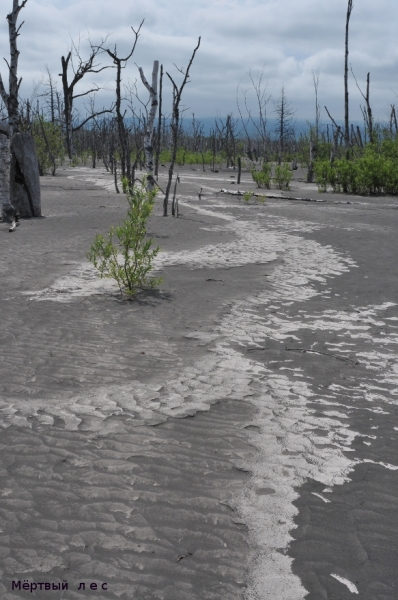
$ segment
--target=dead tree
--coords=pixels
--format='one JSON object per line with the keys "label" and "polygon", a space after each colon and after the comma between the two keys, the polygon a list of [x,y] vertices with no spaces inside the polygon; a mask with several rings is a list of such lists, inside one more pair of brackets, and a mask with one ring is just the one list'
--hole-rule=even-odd
{"label": "dead tree", "polygon": [[233,118],[233,114],[229,113],[224,122],[221,117],[216,117],[215,124],[221,144],[221,148],[225,151],[227,159],[226,167],[232,166],[235,170],[236,166],[236,140],[238,136],[238,132],[236,130],[238,125],[237,120]]}
{"label": "dead tree", "polygon": [[[73,142],[73,133],[82,127],[90,120],[104,113],[112,112],[112,109],[105,109],[90,115],[86,120],[77,127],[73,127],[73,102],[78,98],[86,96],[101,89],[96,85],[91,89],[79,94],[74,93],[76,85],[89,73],[99,73],[109,66],[100,67],[94,63],[98,55],[101,51],[101,46],[95,47],[91,45],[91,52],[88,60],[83,60],[80,55],[79,47],[72,43],[72,47],[66,57],[62,56],[61,59],[62,71],[59,75],[62,79],[63,97],[64,109],[63,107],[66,141],[67,150],[70,161],[75,153]],[[73,77],[69,83],[68,79],[68,70],[72,66]],[[73,64],[73,57],[75,56],[77,60],[77,69]]]}
{"label": "dead tree", "polygon": [[17,46],[17,40],[23,21],[17,29],[17,21],[20,11],[26,4],[28,0],[24,0],[20,5],[18,0],[13,0],[13,11],[7,15],[9,30],[10,62],[6,61],[9,71],[9,92],[6,91],[0,74],[0,94],[7,108],[8,118],[8,127],[3,126],[0,133],[1,143],[1,157],[0,176],[2,180],[0,184],[3,220],[11,224],[10,231],[14,229],[17,216],[28,217],[36,217],[41,216],[41,205],[39,175],[36,151],[34,141],[31,135],[27,133],[19,133],[19,89],[22,79],[18,79],[18,66],[19,52]]}
{"label": "dead tree", "polygon": [[261,145],[260,153],[264,160],[267,161],[267,145],[268,141],[267,126],[267,106],[271,99],[271,95],[267,91],[268,83],[265,77],[265,69],[264,67],[254,75],[250,70],[248,74],[255,94],[258,113],[257,119],[253,118],[252,111],[248,103],[248,96],[249,90],[243,91],[243,96],[245,108],[247,114],[246,118],[243,117],[242,110],[239,101],[239,95],[240,87],[238,84],[237,93],[237,107],[248,144],[248,150],[251,154],[251,137],[249,134],[248,126],[251,124]]}
{"label": "dead tree", "polygon": [[196,53],[200,46],[201,38],[199,36],[197,45],[194,50],[188,65],[186,71],[178,68],[178,71],[184,75],[183,81],[179,88],[177,86],[175,82],[168,72],[166,73],[172,83],[173,89],[173,95],[172,118],[170,127],[172,134],[172,160],[169,169],[168,180],[163,205],[164,212],[163,216],[167,217],[169,195],[172,182],[174,168],[177,152],[179,127],[180,123],[180,110],[179,108],[183,91],[185,86],[188,81],[190,68],[191,68]]}
{"label": "dead tree", "polygon": [[320,107],[318,103],[319,72],[320,71],[312,71],[314,89],[315,93],[315,128],[311,127],[310,136],[309,159],[307,175],[307,183],[312,183],[314,176],[314,165],[316,158],[317,147],[319,135]]}
{"label": "dead tree", "polygon": [[319,77],[319,70],[314,71],[314,69],[312,72],[314,89],[315,95],[315,135],[317,140],[318,140],[319,134],[320,112],[320,106],[318,102]]}
{"label": "dead tree", "polygon": [[163,64],[160,68],[159,93],[158,115],[157,132],[156,146],[155,161],[155,176],[158,178],[159,161],[160,157],[162,137],[162,133],[161,129],[162,125],[162,105],[163,71]]}
{"label": "dead tree", "polygon": [[275,130],[278,137],[278,164],[281,164],[286,142],[294,135],[293,119],[295,111],[291,107],[286,97],[284,86],[281,87],[281,95],[275,103],[275,112],[277,116],[277,125]]}
{"label": "dead tree", "polygon": [[147,115],[144,132],[144,144],[147,179],[147,188],[150,192],[154,187],[154,179],[153,175],[154,167],[154,154],[153,141],[154,125],[158,103],[157,85],[158,79],[159,61],[155,60],[153,65],[152,78],[152,85],[150,85],[146,79],[142,68],[139,66],[139,71],[142,82],[150,94],[150,109]]}
{"label": "dead tree", "polygon": [[391,135],[393,132],[393,126],[395,129],[395,135],[397,135],[398,133],[398,125],[396,112],[395,105],[393,104],[391,105],[390,122],[390,129]]}
{"label": "dead tree", "polygon": [[330,162],[332,165],[337,155],[338,141],[341,134],[341,128],[335,121],[328,110],[326,106],[325,105],[325,109],[334,126],[333,135],[333,143],[330,156]]}
{"label": "dead tree", "polygon": [[133,183],[131,179],[131,166],[129,142],[129,132],[125,125],[124,119],[124,115],[121,110],[122,97],[121,94],[121,73],[123,68],[125,68],[128,61],[134,53],[141,28],[144,22],[144,19],[139,26],[137,32],[132,26],[131,28],[134,34],[135,38],[131,52],[124,58],[118,57],[116,44],[113,51],[108,48],[100,47],[112,58],[116,71],[116,102],[115,106],[119,140],[121,153],[121,174],[122,178],[127,177],[130,185]]}
{"label": "dead tree", "polygon": [[374,139],[373,126],[373,116],[372,109],[370,103],[370,73],[367,73],[366,96],[362,91],[358,83],[354,73],[351,65],[351,71],[356,83],[357,87],[365,101],[366,108],[361,106],[361,111],[364,119],[365,125],[368,131],[370,143],[373,143]]}
{"label": "dead tree", "polygon": [[349,38],[349,23],[353,6],[353,0],[348,0],[347,12],[346,17],[345,40],[345,55],[344,78],[344,94],[345,116],[345,126],[344,137],[346,150],[347,152],[350,142],[349,117],[349,104],[348,81],[348,58],[349,50],[348,46]]}
{"label": "dead tree", "polygon": [[10,128],[5,124],[0,124],[0,200],[2,213],[1,214],[1,220],[9,224],[9,231],[14,231],[16,224],[16,212],[10,200]]}

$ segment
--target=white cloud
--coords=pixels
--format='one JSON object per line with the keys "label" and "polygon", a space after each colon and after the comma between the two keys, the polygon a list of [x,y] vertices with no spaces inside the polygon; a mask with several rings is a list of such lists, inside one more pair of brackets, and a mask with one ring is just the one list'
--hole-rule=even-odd
{"label": "white cloud", "polygon": [[[232,112],[236,113],[236,89],[239,82],[249,85],[247,74],[250,69],[254,72],[265,65],[270,91],[277,96],[283,84],[298,118],[312,118],[314,99],[311,70],[318,69],[320,73],[319,99],[322,107],[326,104],[337,119],[343,115],[343,73],[346,0],[215,0],[148,0],[144,3],[130,0],[120,0],[116,6],[107,0],[29,0],[19,17],[25,21],[19,38],[20,60],[19,72],[23,79],[21,94],[27,97],[31,92],[33,79],[38,79],[48,66],[57,81],[60,70],[60,57],[67,52],[71,35],[75,40],[80,33],[85,36],[88,30],[94,44],[110,33],[109,44],[117,44],[118,52],[123,55],[129,52],[133,38],[130,26],[137,27],[141,20],[145,20],[135,54],[124,73],[125,78],[137,79],[136,61],[149,75],[153,59],[161,60],[166,70],[178,77],[173,62],[181,67],[186,65],[200,34],[202,42],[191,72],[191,81],[183,97],[184,104],[199,117]],[[385,118],[384,110],[397,99],[392,90],[398,91],[398,51],[395,28],[398,17],[398,5],[391,0],[363,0],[354,6],[350,26],[350,61],[360,84],[364,88],[367,70],[371,72],[371,89],[375,117]],[[353,118],[360,118],[359,105],[362,99],[351,76],[350,85],[351,114]],[[9,56],[6,14],[5,8],[0,24],[0,56]],[[113,71],[107,70],[95,79],[102,85],[113,86]],[[111,96],[109,92],[98,95],[97,103],[101,105]],[[170,87],[166,80],[165,98],[170,103]],[[82,40],[82,55],[86,56],[87,42]],[[5,64],[1,73],[6,80],[7,70]],[[9,11],[13,0],[7,0]]]}

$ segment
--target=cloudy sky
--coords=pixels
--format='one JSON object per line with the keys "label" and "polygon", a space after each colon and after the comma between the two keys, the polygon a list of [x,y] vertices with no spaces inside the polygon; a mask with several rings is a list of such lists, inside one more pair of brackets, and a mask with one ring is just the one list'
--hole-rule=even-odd
{"label": "cloudy sky", "polygon": [[[20,95],[27,98],[32,92],[33,83],[45,77],[46,66],[59,82],[60,57],[67,52],[71,41],[81,36],[81,51],[83,58],[88,54],[87,35],[95,45],[108,34],[108,42],[121,56],[129,52],[133,39],[130,26],[136,27],[145,19],[135,53],[123,74],[125,82],[135,80],[138,74],[137,65],[142,66],[149,79],[153,60],[158,59],[169,73],[179,81],[180,76],[173,63],[180,67],[186,65],[200,35],[201,45],[191,71],[191,81],[182,99],[188,114],[205,117],[232,112],[237,116],[236,98],[238,85],[248,92],[249,103],[253,94],[248,75],[250,69],[254,77],[263,69],[268,83],[268,93],[277,99],[282,85],[298,119],[314,119],[313,71],[319,71],[319,97],[322,121],[328,122],[323,107],[325,103],[336,119],[343,118],[343,89],[344,35],[347,0],[120,0],[114,3],[107,0],[29,0],[20,14],[19,22],[25,21],[19,38],[20,60],[19,73],[23,78]],[[398,21],[398,2],[394,0],[355,0],[350,25],[350,61],[358,81],[364,90],[367,71],[371,72],[371,96],[375,117],[385,120],[391,103],[398,102],[398,48],[396,29]],[[110,69],[81,83],[78,93],[85,91],[90,82],[97,82],[107,89],[98,94],[97,108],[111,101],[114,71]],[[0,55],[9,58],[7,17],[12,5],[12,0],[0,0]],[[361,97],[351,75],[350,86],[351,117],[359,120]],[[170,103],[170,87],[165,92],[166,110]],[[1,70],[3,79],[7,79],[7,68],[4,62]],[[146,100],[147,92],[140,86],[141,97]],[[110,65],[108,57],[102,56],[101,63]],[[270,117],[274,108],[271,101],[267,109]]]}

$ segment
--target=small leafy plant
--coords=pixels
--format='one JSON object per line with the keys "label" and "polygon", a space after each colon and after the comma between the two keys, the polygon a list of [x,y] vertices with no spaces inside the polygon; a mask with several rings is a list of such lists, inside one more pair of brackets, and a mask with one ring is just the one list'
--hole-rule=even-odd
{"label": "small leafy plant", "polygon": [[152,239],[146,239],[146,227],[147,221],[153,210],[154,201],[157,191],[146,191],[145,180],[138,186],[134,186],[128,189],[127,194],[128,207],[127,218],[118,226],[113,226],[106,236],[98,234],[86,256],[99,272],[101,277],[113,278],[117,283],[122,294],[125,293],[130,296],[134,296],[139,289],[151,289],[161,283],[161,278],[148,277],[153,267],[153,261],[160,249],[159,247],[152,249]]}
{"label": "small leafy plant", "polygon": [[270,189],[271,177],[271,166],[265,161],[262,166],[261,170],[258,171],[252,168],[251,174],[253,179],[257,185],[258,188],[263,188]]}
{"label": "small leafy plant", "polygon": [[273,180],[278,189],[282,190],[284,189],[288,190],[292,175],[289,164],[287,163],[275,166],[275,172]]}
{"label": "small leafy plant", "polygon": [[249,204],[250,199],[253,197],[253,193],[249,191],[245,192],[244,191],[243,198],[246,204]]}

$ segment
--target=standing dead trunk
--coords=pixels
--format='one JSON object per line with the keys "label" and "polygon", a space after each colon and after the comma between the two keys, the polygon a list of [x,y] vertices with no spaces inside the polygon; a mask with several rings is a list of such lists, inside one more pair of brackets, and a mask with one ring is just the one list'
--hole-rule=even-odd
{"label": "standing dead trunk", "polygon": [[[75,94],[75,86],[89,73],[99,73],[108,67],[106,66],[98,68],[94,63],[101,50],[101,46],[95,47],[91,46],[91,54],[87,60],[83,61],[79,54],[79,50],[73,44],[74,53],[77,57],[78,63],[77,69],[73,67],[72,49],[66,57],[62,56],[61,59],[62,73],[59,74],[62,80],[64,106],[63,106],[66,141],[69,160],[72,160],[75,153],[73,142],[73,133],[79,129],[90,120],[102,114],[112,112],[112,110],[108,109],[98,112],[94,112],[77,127],[73,127],[73,103],[76,98],[86,96],[101,89],[97,86],[80,94]],[[68,82],[68,72],[69,66],[72,66],[74,75],[72,80]]]}
{"label": "standing dead trunk", "polygon": [[353,6],[353,0],[348,0],[347,12],[346,17],[345,40],[345,56],[344,79],[344,92],[345,114],[345,126],[344,137],[346,150],[347,152],[350,142],[349,115],[349,104],[348,81],[348,57],[349,51],[348,47],[349,35],[349,23],[352,10]]}
{"label": "standing dead trunk", "polygon": [[147,179],[147,190],[152,191],[155,183],[153,175],[154,167],[154,154],[153,141],[154,125],[158,103],[157,85],[158,77],[159,61],[154,61],[152,75],[152,85],[150,86],[144,75],[143,69],[139,66],[139,70],[142,82],[150,94],[150,101],[151,103],[149,113],[146,120],[144,134],[144,144]]}
{"label": "standing dead trunk", "polygon": [[163,76],[163,64],[160,68],[159,93],[159,105],[158,114],[157,137],[157,143],[155,159],[155,176],[158,178],[159,161],[160,157],[162,137],[161,125],[162,123],[162,98]]}
{"label": "standing dead trunk", "polygon": [[5,125],[1,125],[0,134],[0,195],[1,213],[2,221],[8,223],[10,226],[10,231],[15,229],[15,210],[10,201],[10,147],[9,128]]}
{"label": "standing dead trunk", "polygon": [[[373,119],[373,115],[372,110],[370,103],[370,75],[369,71],[367,74],[366,95],[362,92],[360,87],[351,66],[351,71],[356,83],[357,87],[365,101],[366,105],[366,109],[361,106],[361,111],[363,115],[365,126],[369,134],[369,140],[371,144],[374,142]],[[365,134],[366,136],[366,129]]]}
{"label": "standing dead trunk", "polygon": [[11,144],[10,192],[13,206],[22,218],[41,217],[41,203],[40,182],[38,172],[38,163],[35,144],[33,137],[26,133],[23,132],[12,135]]}
{"label": "standing dead trunk", "polygon": [[199,36],[197,45],[194,50],[185,73],[181,68],[180,72],[185,76],[179,89],[168,72],[167,74],[173,86],[173,104],[171,128],[172,134],[172,160],[169,169],[168,180],[163,204],[164,212],[163,216],[167,217],[168,209],[168,202],[170,190],[172,182],[174,166],[176,160],[180,119],[179,107],[183,90],[189,78],[189,71],[192,65],[196,53],[200,45],[201,38]]}
{"label": "standing dead trunk", "polygon": [[307,183],[313,183],[314,173],[314,163],[316,159],[316,145],[315,140],[314,140],[311,135],[309,153],[309,160],[307,176]]}
{"label": "standing dead trunk", "polygon": [[341,133],[341,127],[337,126],[334,132],[333,137],[333,145],[331,151],[330,159],[330,163],[333,164],[337,154],[338,142],[339,137]]}
{"label": "standing dead trunk", "polygon": [[[0,133],[1,141],[0,189],[2,190],[2,209],[3,219],[15,226],[16,218],[18,214],[23,217],[36,217],[41,216],[40,185],[38,164],[34,140],[31,135],[25,133],[19,134],[19,102],[18,93],[21,82],[18,78],[18,64],[19,52],[17,46],[17,39],[23,23],[17,28],[17,21],[20,10],[25,6],[28,0],[24,0],[20,5],[18,0],[13,0],[13,10],[7,17],[9,28],[10,59],[9,70],[9,90],[7,94],[0,74],[0,93],[8,111],[8,130],[3,127]],[[10,230],[14,230],[12,225]]]}
{"label": "standing dead trunk", "polygon": [[[178,172],[175,180],[173,196],[172,203],[172,216],[176,217],[176,208],[178,205],[178,199],[176,199],[177,184],[180,183],[180,180]],[[178,213],[177,216],[178,218]]]}
{"label": "standing dead trunk", "polygon": [[137,31],[132,26],[131,28],[134,34],[135,38],[131,52],[124,58],[118,57],[116,45],[113,52],[108,48],[101,47],[102,50],[105,50],[112,59],[116,69],[116,102],[115,106],[121,157],[120,163],[122,180],[127,177],[130,186],[133,184],[131,176],[130,143],[129,145],[129,131],[125,125],[124,114],[122,114],[121,105],[122,100],[121,91],[121,72],[133,54],[137,43],[140,31],[144,21],[142,21]]}

